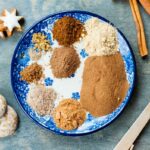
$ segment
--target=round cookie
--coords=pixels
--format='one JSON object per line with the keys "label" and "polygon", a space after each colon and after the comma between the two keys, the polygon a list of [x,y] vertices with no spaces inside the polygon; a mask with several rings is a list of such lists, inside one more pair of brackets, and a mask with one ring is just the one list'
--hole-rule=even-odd
{"label": "round cookie", "polygon": [[15,131],[17,127],[18,122],[18,118],[17,114],[13,108],[9,106],[7,106],[7,111],[5,115],[1,118],[0,119],[0,137],[5,137],[13,134]]}
{"label": "round cookie", "polygon": [[6,99],[1,95],[0,96],[0,118],[4,115],[6,111],[7,105]]}

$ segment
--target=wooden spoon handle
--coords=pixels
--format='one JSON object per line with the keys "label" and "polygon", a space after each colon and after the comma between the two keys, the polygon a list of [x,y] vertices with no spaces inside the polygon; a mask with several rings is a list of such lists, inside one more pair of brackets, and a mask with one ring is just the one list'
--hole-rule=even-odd
{"label": "wooden spoon handle", "polygon": [[115,150],[129,150],[132,145],[142,130],[148,122],[150,119],[150,103],[149,103],[144,110],[133,124],[129,129],[127,132],[116,146],[114,149]]}

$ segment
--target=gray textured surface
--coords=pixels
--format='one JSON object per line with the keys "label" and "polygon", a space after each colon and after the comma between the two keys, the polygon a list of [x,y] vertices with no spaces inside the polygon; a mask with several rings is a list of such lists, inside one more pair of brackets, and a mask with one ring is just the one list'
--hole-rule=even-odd
{"label": "gray textured surface", "polygon": [[[67,0],[0,0],[0,11],[5,8],[10,9],[8,8],[16,7],[19,13],[25,17],[25,21],[24,30],[28,28],[36,21],[46,15],[56,12],[67,10],[74,10],[72,9],[84,10],[96,13],[106,18],[111,21],[119,28],[120,28],[125,35],[129,40],[133,49],[136,58],[137,64],[137,82],[135,91],[131,101],[123,113],[116,121],[106,128],[94,134],[81,137],[66,137],[53,134],[42,129],[35,124],[28,118],[24,114],[14,98],[10,83],[10,64],[12,55],[15,47],[22,33],[15,33],[14,36],[6,40],[0,40],[0,93],[4,95],[7,99],[9,104],[15,108],[20,118],[20,122],[19,127],[15,135],[4,139],[0,139],[0,150],[29,150],[34,149],[39,150],[43,149],[58,150],[89,150],[93,149],[108,150],[112,150],[113,148],[125,133],[135,120],[150,100],[150,58],[142,60],[139,55],[137,45],[136,32],[128,1],[124,0]],[[150,150],[150,125],[147,126],[140,136],[136,142],[135,146],[135,150]],[[149,49],[150,49],[150,18],[141,7],[142,16],[144,21],[146,33],[147,40]]]}

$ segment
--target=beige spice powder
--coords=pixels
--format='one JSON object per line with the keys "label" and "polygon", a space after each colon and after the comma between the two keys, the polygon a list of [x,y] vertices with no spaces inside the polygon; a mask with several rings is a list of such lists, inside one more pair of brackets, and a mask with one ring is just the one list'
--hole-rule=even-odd
{"label": "beige spice powder", "polygon": [[42,116],[47,115],[51,115],[54,105],[54,102],[57,96],[56,91],[55,93],[54,89],[45,87],[44,85],[32,85],[30,88],[29,92],[27,96],[27,103],[31,106],[33,110],[37,112],[38,114]]}
{"label": "beige spice powder", "polygon": [[107,23],[101,22],[98,18],[92,17],[92,18],[87,20],[84,25],[87,32],[87,34],[83,39],[83,44],[85,48],[85,49],[89,55],[90,56],[97,56],[108,55],[117,53],[118,49],[118,45],[117,30],[111,25]]}

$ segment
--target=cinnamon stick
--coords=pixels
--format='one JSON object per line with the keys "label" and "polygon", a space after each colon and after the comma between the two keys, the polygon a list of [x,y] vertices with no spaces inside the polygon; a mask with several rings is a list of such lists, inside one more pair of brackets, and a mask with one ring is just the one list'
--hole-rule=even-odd
{"label": "cinnamon stick", "polygon": [[139,24],[137,18],[136,14],[134,9],[132,0],[129,0],[130,5],[133,16],[134,21],[136,26],[137,34],[138,45],[140,54],[142,57],[144,54],[144,53],[142,49],[142,44],[141,40],[142,42],[141,37],[141,33]]}
{"label": "cinnamon stick", "polygon": [[136,26],[137,32],[138,43],[139,47],[140,55],[143,57],[148,55],[148,51],[146,43],[144,28],[142,20],[138,6],[137,0],[129,0],[131,8],[131,9],[133,16]]}

